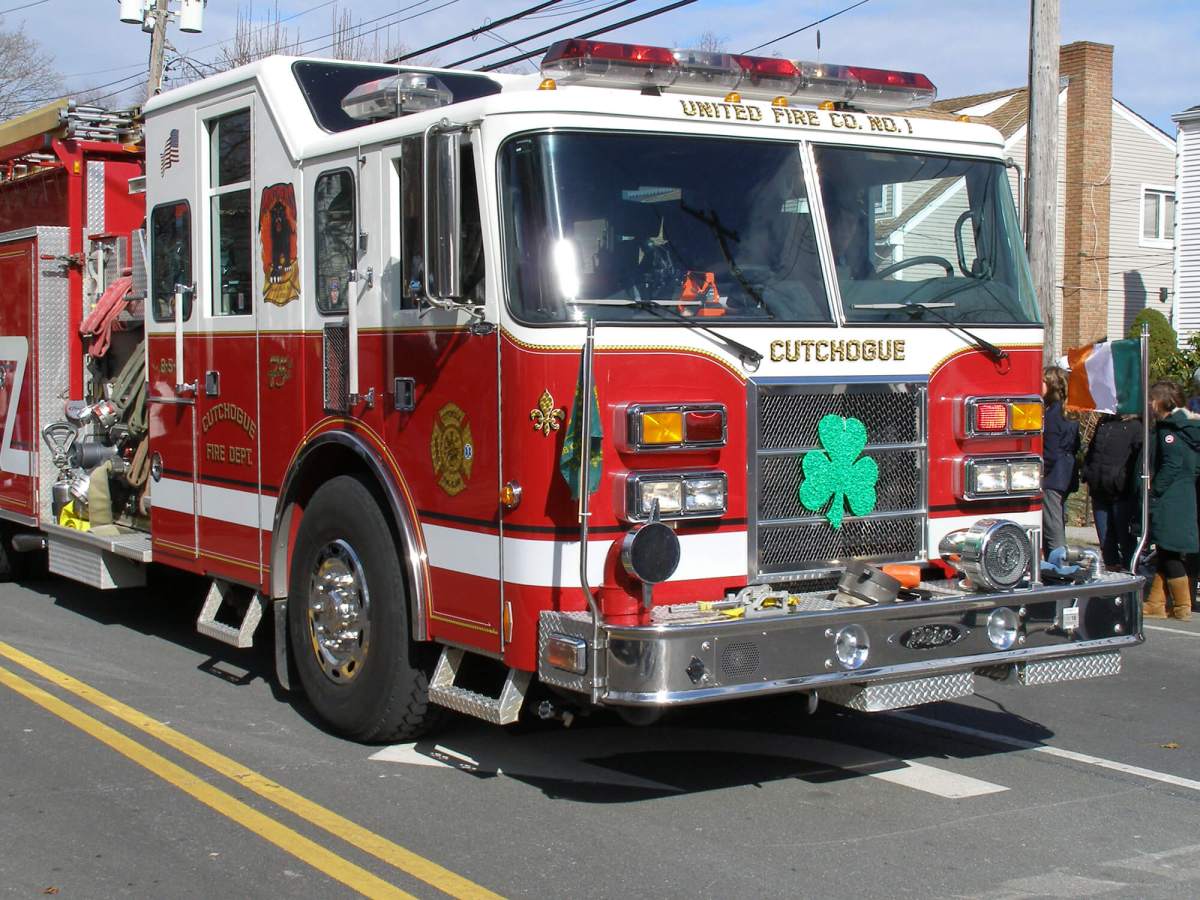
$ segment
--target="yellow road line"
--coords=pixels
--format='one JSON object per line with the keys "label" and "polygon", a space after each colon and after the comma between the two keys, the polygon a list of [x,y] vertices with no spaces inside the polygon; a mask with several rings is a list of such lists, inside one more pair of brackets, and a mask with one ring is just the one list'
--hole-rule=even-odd
{"label": "yellow road line", "polygon": [[0,682],[181,790],[310,866],[323,872],[354,890],[368,897],[407,898],[411,896],[304,836],[261,813],[234,797],[210,785],[178,765],[4,668],[0,666]]}
{"label": "yellow road line", "polygon": [[251,791],[400,870],[454,897],[466,900],[498,900],[499,895],[393,842],[294,792],[175,730],[0,640],[0,655],[24,667],[234,781]]}

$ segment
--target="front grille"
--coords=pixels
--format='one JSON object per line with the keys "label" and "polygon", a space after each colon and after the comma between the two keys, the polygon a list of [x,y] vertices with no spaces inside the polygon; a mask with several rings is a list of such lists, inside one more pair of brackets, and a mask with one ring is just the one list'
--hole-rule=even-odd
{"label": "front grille", "polygon": [[[750,384],[750,445],[754,462],[750,474],[750,538],[752,577],[777,580],[777,576],[812,577],[855,559],[879,563],[914,560],[924,558],[927,510],[925,409],[926,391],[923,382],[879,382],[861,383],[804,382]],[[868,516],[854,517],[847,512],[840,531],[833,528],[822,514],[810,511],[800,503],[801,461],[807,451],[819,448],[818,423],[828,414],[860,419],[866,427],[868,443],[862,454],[875,459],[879,473],[874,511]]]}

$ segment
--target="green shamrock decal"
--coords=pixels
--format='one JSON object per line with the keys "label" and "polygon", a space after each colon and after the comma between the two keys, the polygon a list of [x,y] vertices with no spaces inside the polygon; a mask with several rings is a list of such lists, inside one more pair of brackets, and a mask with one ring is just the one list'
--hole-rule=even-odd
{"label": "green shamrock decal", "polygon": [[799,498],[804,507],[813,512],[819,512],[828,505],[825,515],[834,530],[840,530],[844,516],[844,504],[848,503],[852,513],[859,516],[866,515],[874,510],[876,502],[875,486],[878,480],[878,466],[873,458],[859,456],[867,442],[866,428],[862,421],[830,414],[823,417],[818,424],[819,442],[824,449],[814,449],[804,455],[801,465],[804,478],[799,488]]}

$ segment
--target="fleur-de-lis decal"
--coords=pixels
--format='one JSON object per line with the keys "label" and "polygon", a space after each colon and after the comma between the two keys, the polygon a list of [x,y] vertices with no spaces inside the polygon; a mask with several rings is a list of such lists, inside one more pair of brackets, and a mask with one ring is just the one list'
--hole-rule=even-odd
{"label": "fleur-de-lis decal", "polygon": [[799,488],[799,498],[804,507],[813,512],[825,511],[825,516],[835,530],[841,529],[847,503],[852,514],[859,516],[867,515],[875,509],[878,465],[871,457],[859,457],[867,442],[866,428],[862,421],[830,414],[822,418],[818,425],[818,433],[822,449],[811,450],[804,455],[801,465],[804,479]]}
{"label": "fleur-de-lis decal", "polygon": [[565,409],[554,407],[554,399],[546,388],[538,401],[538,406],[529,413],[535,431],[539,431],[545,436],[549,436],[552,431],[558,431],[561,427],[562,423],[566,416]]}

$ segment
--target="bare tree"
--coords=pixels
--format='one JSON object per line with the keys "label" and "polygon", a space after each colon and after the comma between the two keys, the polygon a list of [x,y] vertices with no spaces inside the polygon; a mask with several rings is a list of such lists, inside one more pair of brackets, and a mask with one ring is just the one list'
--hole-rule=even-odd
{"label": "bare tree", "polygon": [[711,30],[705,30],[686,46],[691,49],[708,52],[719,53],[725,53],[728,41],[728,36],[719,34]]}
{"label": "bare tree", "polygon": [[[274,54],[298,54],[300,50],[299,34],[293,36],[289,29],[282,25],[277,1],[263,23],[256,23],[253,18],[253,5],[238,8],[234,35],[232,39],[221,46],[217,57],[210,66],[216,71],[222,71],[240,66]],[[203,74],[202,70],[190,73],[186,67],[180,74],[186,80],[191,73],[194,77]]]}
{"label": "bare tree", "polygon": [[25,33],[23,24],[6,30],[0,22],[0,120],[11,118],[63,93],[62,79],[54,66],[53,56],[44,50],[38,42]]}

